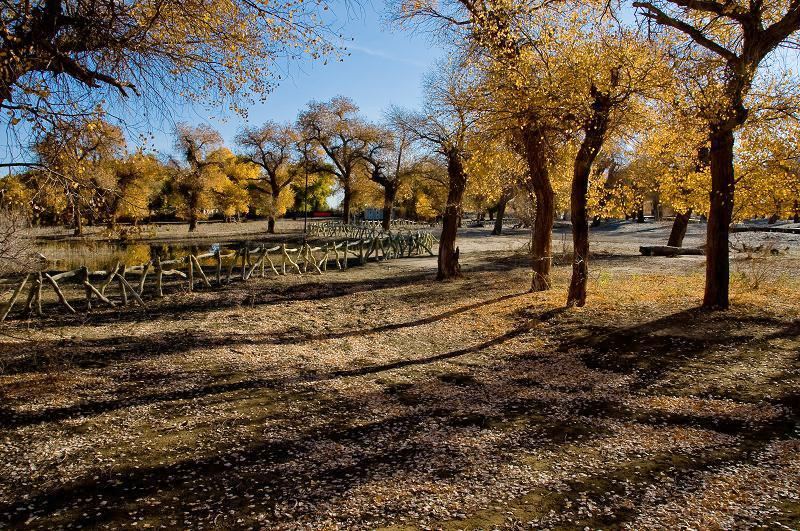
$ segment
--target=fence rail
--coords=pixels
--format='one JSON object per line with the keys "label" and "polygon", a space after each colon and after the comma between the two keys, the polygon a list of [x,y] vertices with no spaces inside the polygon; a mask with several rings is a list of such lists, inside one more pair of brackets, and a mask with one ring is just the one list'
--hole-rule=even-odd
{"label": "fence rail", "polygon": [[[110,270],[91,271],[86,267],[60,272],[40,271],[26,274],[12,292],[11,297],[0,309],[0,322],[5,321],[33,276],[22,312],[24,316],[43,316],[42,303],[42,291],[45,286],[52,288],[60,306],[70,313],[77,313],[74,303],[68,300],[60,284],[68,282],[76,283],[84,289],[85,309],[90,311],[93,303],[101,303],[110,307],[125,306],[132,301],[141,306],[145,305],[145,288],[148,278],[155,280],[155,298],[164,297],[163,284],[164,277],[176,276],[187,281],[190,292],[200,286],[205,288],[220,287],[235,280],[248,281],[257,272],[264,278],[269,270],[276,275],[313,273],[321,275],[327,271],[329,263],[334,263],[338,270],[347,270],[349,258],[357,258],[357,264],[364,265],[369,259],[382,260],[425,254],[434,256],[433,247],[437,240],[431,234],[422,232],[390,233],[377,232],[371,237],[325,243],[312,247],[309,243],[290,247],[284,244],[268,247],[264,245],[253,248],[245,245],[232,252],[216,251],[197,255],[191,254],[164,260],[158,257],[143,264],[129,266],[119,263]],[[105,293],[112,285],[116,285],[117,297],[113,298]],[[204,268],[200,260],[213,259],[214,265]],[[139,276],[135,282],[128,281],[127,275]]]}
{"label": "fence rail", "polygon": [[315,222],[309,225],[308,231],[309,235],[325,237],[334,237],[339,236],[355,238],[377,237],[382,234],[407,233],[420,232],[424,229],[429,229],[433,226],[428,223],[422,223],[409,220],[392,220],[389,231],[384,230],[380,221],[367,221],[351,224],[347,224],[337,221],[331,221]]}

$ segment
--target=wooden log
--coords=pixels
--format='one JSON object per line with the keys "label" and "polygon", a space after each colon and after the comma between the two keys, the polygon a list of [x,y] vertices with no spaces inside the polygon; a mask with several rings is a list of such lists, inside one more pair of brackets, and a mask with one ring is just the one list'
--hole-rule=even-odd
{"label": "wooden log", "polygon": [[164,273],[160,258],[157,256],[155,260],[156,280],[156,296],[160,298],[163,297],[163,273]]}
{"label": "wooden log", "polygon": [[645,256],[665,256],[672,257],[682,255],[704,255],[705,253],[703,249],[666,246],[639,246],[640,253]]}
{"label": "wooden log", "polygon": [[179,270],[173,269],[169,270],[164,270],[163,273],[164,276],[177,276],[183,279],[187,279],[188,277],[189,276],[185,273]]}
{"label": "wooden log", "polygon": [[51,277],[54,281],[62,280],[74,277],[78,275],[81,271],[81,269],[75,269],[77,270],[68,271],[56,274]]}
{"label": "wooden log", "polygon": [[195,256],[191,256],[192,261],[193,260],[198,273],[200,276],[204,284],[207,288],[211,288],[212,286],[203,270],[202,266],[199,261],[199,259]]}
{"label": "wooden log", "polygon": [[54,290],[60,302],[67,308],[70,313],[76,313],[76,311],[69,303],[57,283],[55,279],[48,274],[44,272],[44,278],[50,283]]}
{"label": "wooden log", "polygon": [[246,275],[247,267],[249,264],[250,258],[250,252],[249,247],[245,247],[244,253],[242,253],[241,273],[241,277],[243,280],[247,280]]}

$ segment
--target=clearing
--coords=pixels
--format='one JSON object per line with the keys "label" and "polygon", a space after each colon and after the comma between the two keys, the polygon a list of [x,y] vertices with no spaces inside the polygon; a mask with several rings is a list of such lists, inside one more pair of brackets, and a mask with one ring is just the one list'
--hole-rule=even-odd
{"label": "clearing", "polygon": [[[800,248],[790,236],[765,240],[780,253],[738,254],[733,264],[733,309],[724,313],[700,313],[704,265],[702,257],[643,258],[637,246],[666,238],[667,225],[649,224],[593,232],[589,306],[579,310],[563,310],[570,261],[558,259],[552,292],[530,294],[524,231],[491,238],[487,228],[464,229],[461,239],[465,278],[451,283],[434,282],[435,258],[399,259],[326,274],[257,279],[218,290],[176,293],[143,308],[102,309],[83,315],[5,322],[0,358],[0,527],[53,528],[97,527],[331,529],[617,528],[646,529],[798,528],[800,522]],[[699,244],[698,228],[692,226],[685,245]],[[561,251],[563,228],[554,238],[554,249]]]}

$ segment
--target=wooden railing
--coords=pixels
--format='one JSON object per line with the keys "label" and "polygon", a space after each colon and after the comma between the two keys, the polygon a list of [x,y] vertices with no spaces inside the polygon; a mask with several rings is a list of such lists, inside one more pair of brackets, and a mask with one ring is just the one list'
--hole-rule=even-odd
{"label": "wooden railing", "polygon": [[[246,245],[232,252],[225,253],[218,251],[163,260],[159,256],[144,264],[129,266],[119,263],[110,270],[91,271],[86,267],[60,272],[37,271],[24,276],[0,311],[0,321],[5,321],[33,276],[22,314],[26,316],[34,315],[43,316],[42,303],[42,291],[46,286],[52,288],[60,305],[70,313],[76,313],[75,301],[70,302],[62,289],[62,283],[72,282],[83,288],[86,311],[91,310],[93,303],[98,302],[112,307],[128,305],[131,298],[136,304],[144,306],[146,280],[154,279],[155,286],[151,294],[158,298],[164,296],[163,287],[164,277],[174,276],[187,281],[190,292],[200,286],[207,288],[229,284],[235,279],[247,282],[257,271],[262,278],[270,271],[276,275],[313,273],[323,275],[332,261],[339,270],[348,269],[348,258],[357,257],[357,264],[365,264],[369,259],[382,260],[424,254],[434,255],[433,247],[437,240],[429,233],[384,233],[376,231],[373,237],[334,241],[314,246],[304,244],[291,247],[284,244],[251,248]],[[106,293],[111,285],[116,285],[116,298]],[[200,260],[213,259],[213,266],[203,266]],[[132,284],[128,275],[139,276]]]}

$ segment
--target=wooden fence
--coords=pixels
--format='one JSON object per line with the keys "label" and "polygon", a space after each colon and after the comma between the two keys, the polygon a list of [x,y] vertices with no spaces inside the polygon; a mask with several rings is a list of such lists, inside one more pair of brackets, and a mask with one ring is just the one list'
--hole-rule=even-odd
{"label": "wooden fence", "polygon": [[[330,237],[367,238],[371,238],[384,233],[382,226],[380,221],[367,221],[351,224],[345,224],[341,222],[334,221],[312,222],[308,228],[308,234],[313,236]],[[389,233],[407,233],[422,232],[422,229],[429,229],[433,226],[428,223],[422,223],[409,220],[392,220]]]}
{"label": "wooden fence", "polygon": [[[400,257],[426,254],[434,256],[433,246],[437,241],[432,234],[419,232],[396,233],[394,234],[376,232],[373,237],[327,243],[312,247],[309,243],[292,247],[282,244],[269,247],[263,245],[252,249],[246,245],[233,252],[224,253],[220,251],[163,260],[158,257],[144,264],[129,266],[119,263],[109,271],[91,271],[85,267],[63,272],[34,272],[24,276],[0,311],[0,321],[6,320],[19,298],[31,281],[26,300],[22,310],[24,316],[35,315],[42,316],[42,290],[47,286],[54,291],[60,305],[71,313],[77,313],[73,304],[66,297],[60,283],[74,282],[83,288],[87,312],[97,302],[113,307],[131,302],[144,306],[145,286],[148,278],[155,282],[154,297],[163,297],[163,277],[175,276],[186,280],[190,291],[200,286],[207,288],[226,285],[235,279],[247,281],[257,272],[263,278],[269,270],[276,275],[313,273],[320,275],[327,271],[329,263],[333,262],[339,270],[347,270],[349,258],[356,257],[358,264],[364,264],[369,260],[387,260]],[[116,285],[119,297],[114,301],[106,292],[111,285]],[[214,265],[207,272],[199,261],[212,258]],[[139,276],[134,282],[128,279],[128,275]]]}

